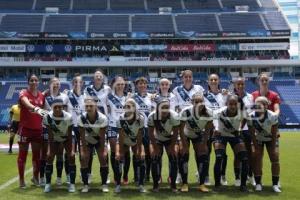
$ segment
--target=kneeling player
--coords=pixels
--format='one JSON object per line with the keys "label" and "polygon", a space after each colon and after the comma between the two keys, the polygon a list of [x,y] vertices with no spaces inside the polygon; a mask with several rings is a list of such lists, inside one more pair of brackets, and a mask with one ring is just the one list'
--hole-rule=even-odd
{"label": "kneeling player", "polygon": [[200,176],[200,185],[199,190],[202,192],[209,192],[208,188],[204,184],[208,169],[208,151],[207,142],[210,132],[213,128],[212,115],[212,110],[208,108],[204,105],[204,96],[200,93],[195,93],[192,97],[192,106],[185,108],[181,113],[181,128],[180,130],[182,146],[180,147],[180,151],[179,170],[182,177],[183,185],[181,189],[182,192],[188,192],[187,178],[188,180],[188,169],[189,151],[189,147],[191,141],[196,155],[196,160],[198,168],[198,173]]}
{"label": "kneeling player", "polygon": [[157,105],[156,110],[149,115],[148,123],[149,129],[149,135],[151,144],[150,145],[150,153],[152,160],[152,166],[153,188],[154,193],[159,191],[160,169],[160,161],[163,151],[163,147],[165,147],[169,160],[170,167],[171,183],[171,188],[173,192],[177,192],[176,185],[177,169],[177,157],[178,151],[176,147],[177,138],[180,124],[179,115],[174,111],[170,110],[170,103],[168,99],[164,98],[157,99]]}
{"label": "kneeling player", "polygon": [[251,134],[254,147],[254,159],[255,161],[254,166],[254,170],[256,186],[256,191],[262,191],[262,185],[261,181],[262,173],[262,168],[264,147],[265,145],[271,162],[272,176],[273,188],[274,192],[279,193],[281,192],[279,185],[279,175],[280,171],[279,156],[279,149],[277,133],[278,131],[278,116],[270,110],[267,110],[269,103],[268,99],[265,97],[258,97],[255,101],[256,106],[257,110],[251,114],[250,119],[248,122],[249,130]]}
{"label": "kneeling player", "polygon": [[97,153],[100,164],[100,172],[102,180],[102,192],[109,192],[108,187],[106,183],[107,182],[108,172],[107,154],[107,150],[105,146],[105,135],[108,123],[107,117],[103,114],[97,111],[97,104],[93,97],[88,97],[84,100],[86,113],[82,114],[78,119],[78,125],[80,134],[81,150],[80,149],[81,157],[81,171],[82,181],[84,185],[82,192],[85,193],[89,191],[88,175],[89,171],[88,166],[90,157],[90,153],[95,149]]}
{"label": "kneeling player", "polygon": [[52,104],[52,111],[48,112],[50,113],[44,117],[43,124],[47,127],[49,135],[49,144],[47,156],[47,161],[45,170],[46,178],[46,183],[44,191],[46,193],[51,191],[51,178],[53,171],[53,161],[55,156],[63,156],[64,148],[68,156],[70,177],[69,192],[75,192],[75,180],[76,174],[75,155],[72,149],[72,119],[71,114],[64,111],[64,102],[60,99],[55,99]]}
{"label": "kneeling player", "polygon": [[240,136],[241,128],[244,122],[244,118],[241,114],[240,110],[238,108],[238,96],[234,95],[229,95],[227,99],[226,105],[227,106],[220,110],[217,116],[218,118],[218,125],[214,134],[215,140],[214,144],[216,159],[214,168],[215,184],[216,187],[220,187],[222,162],[224,156],[227,143],[229,143],[236,156],[241,163],[241,181],[240,190],[245,193],[247,190],[246,184],[248,171],[248,158],[246,148],[244,143]]}
{"label": "kneeling player", "polygon": [[116,167],[117,177],[116,183],[117,183],[115,191],[117,193],[121,192],[120,183],[121,185],[122,168],[121,164],[123,160],[126,153],[130,151],[130,146],[133,153],[134,168],[135,172],[138,176],[139,192],[143,193],[147,191],[144,189],[145,167],[145,154],[143,144],[142,145],[143,134],[142,130],[144,126],[144,117],[137,110],[135,101],[132,99],[128,99],[125,104],[125,113],[121,117],[119,121],[117,121],[117,125],[119,129],[119,136],[118,143],[116,147],[116,158],[117,162]]}

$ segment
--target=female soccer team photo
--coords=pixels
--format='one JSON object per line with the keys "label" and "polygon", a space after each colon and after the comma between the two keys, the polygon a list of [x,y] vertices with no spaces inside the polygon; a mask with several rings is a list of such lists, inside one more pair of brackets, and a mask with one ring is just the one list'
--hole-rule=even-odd
{"label": "female soccer team photo", "polygon": [[[209,74],[208,79],[208,88],[193,84],[193,75],[191,70],[184,70],[181,74],[182,84],[171,90],[171,81],[165,78],[160,79],[156,93],[148,93],[147,88],[148,80],[144,77],[137,78],[134,83],[134,88],[129,89],[125,77],[117,76],[110,81],[109,85],[105,84],[105,76],[100,70],[96,70],[91,84],[84,89],[84,83],[80,74],[75,74],[72,81],[72,89],[63,91],[60,87],[60,80],[54,76],[49,82],[49,89],[45,91],[38,90],[39,78],[34,73],[28,77],[28,88],[21,91],[19,96],[20,114],[20,122],[18,130],[19,138],[19,152],[17,161],[19,173],[19,182],[20,188],[26,188],[24,173],[29,146],[31,146],[33,171],[32,181],[35,185],[43,187],[45,193],[51,192],[54,167],[56,168],[56,185],[62,185],[62,176],[64,170],[67,178],[69,192],[76,192],[75,184],[76,178],[80,178],[82,183],[81,192],[86,194],[91,188],[93,163],[98,162],[100,166],[99,171],[93,174],[100,174],[102,192],[109,192],[108,183],[113,182],[115,186],[114,193],[120,193],[130,181],[128,176],[131,165],[134,172],[134,181],[139,192],[143,193],[147,192],[146,187],[152,177],[152,192],[159,192],[161,182],[167,179],[172,192],[189,192],[189,184],[188,179],[189,173],[197,174],[198,182],[198,191],[207,193],[211,191],[209,186],[213,183],[216,190],[227,184],[226,173],[228,156],[226,152],[232,150],[234,157],[235,186],[239,187],[241,192],[248,192],[247,181],[251,182],[256,192],[263,191],[262,175],[264,148],[266,148],[271,163],[272,185],[273,192],[281,193],[280,178],[278,117],[280,113],[280,100],[279,95],[268,88],[269,78],[265,72],[257,77],[258,90],[250,94],[245,91],[245,80],[242,76],[234,79],[232,89],[220,88],[220,77],[216,74]],[[188,170],[192,163],[191,159],[195,159],[197,171]],[[165,166],[162,160],[164,150],[167,156],[169,165]],[[162,172],[164,168],[168,169],[168,177],[162,177]],[[215,155],[215,160],[210,159],[213,151]],[[213,168],[213,174],[209,174],[209,168]],[[109,177],[109,173],[113,173],[113,181]]]}

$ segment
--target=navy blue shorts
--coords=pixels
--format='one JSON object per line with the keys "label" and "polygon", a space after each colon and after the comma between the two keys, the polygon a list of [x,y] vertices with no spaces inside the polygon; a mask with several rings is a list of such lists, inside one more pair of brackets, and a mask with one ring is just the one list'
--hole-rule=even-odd
{"label": "navy blue shorts", "polygon": [[144,128],[142,129],[143,133],[143,145],[146,147],[148,147],[150,143],[149,135],[148,132],[148,128]]}
{"label": "navy blue shorts", "polygon": [[156,140],[156,144],[163,146],[165,146],[165,147],[170,145],[171,144],[171,140],[164,141]]}
{"label": "navy blue shorts", "polygon": [[119,128],[115,127],[113,127],[109,126],[107,130],[107,139],[114,138],[118,138],[119,132]]}
{"label": "navy blue shorts", "polygon": [[42,134],[42,140],[47,142],[49,137],[48,130],[47,128],[43,127]]}
{"label": "navy blue shorts", "polygon": [[244,142],[240,136],[232,137],[220,136],[216,136],[214,142],[216,143],[220,143],[224,145],[225,147],[227,144],[228,142],[233,149],[237,144],[244,143]]}
{"label": "navy blue shorts", "polygon": [[203,138],[202,135],[197,135],[197,137],[195,138],[191,138],[187,137],[188,141],[194,143],[192,144],[202,143],[203,142]]}
{"label": "navy blue shorts", "polygon": [[17,121],[12,121],[10,129],[11,132],[17,134],[18,132],[19,122]]}
{"label": "navy blue shorts", "polygon": [[241,134],[243,135],[241,135],[243,140],[246,144],[251,144],[252,140],[251,135],[248,130],[243,130]]}
{"label": "navy blue shorts", "polygon": [[[258,141],[257,139],[257,144],[261,146],[265,146],[264,145],[267,147],[271,146],[272,145],[272,141],[262,142],[264,141]],[[276,147],[279,147],[279,141],[280,140],[276,139],[276,145],[275,143]]]}

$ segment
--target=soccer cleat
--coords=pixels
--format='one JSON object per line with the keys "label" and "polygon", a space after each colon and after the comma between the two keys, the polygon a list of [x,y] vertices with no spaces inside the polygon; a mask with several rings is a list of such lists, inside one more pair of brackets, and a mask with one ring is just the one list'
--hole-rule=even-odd
{"label": "soccer cleat", "polygon": [[83,193],[88,193],[89,191],[89,186],[88,185],[84,185],[81,191]]}
{"label": "soccer cleat", "polygon": [[146,193],[148,191],[143,187],[145,186],[141,185],[139,187],[139,192],[142,193]]}
{"label": "soccer cleat", "polygon": [[176,188],[172,188],[172,192],[174,193],[178,193],[178,189]]}
{"label": "soccer cleat", "polygon": [[62,179],[59,177],[57,177],[56,184],[59,186],[63,185],[62,184]]}
{"label": "soccer cleat", "polygon": [[272,187],[274,192],[277,193],[281,193],[281,191],[278,185],[273,185],[273,187]]}
{"label": "soccer cleat", "polygon": [[261,184],[257,184],[255,187],[255,191],[260,192],[262,191],[262,185]]}
{"label": "soccer cleat", "polygon": [[51,190],[51,185],[50,184],[46,184],[44,190],[45,193],[49,193]]}
{"label": "soccer cleat", "polygon": [[22,189],[26,189],[26,185],[25,182],[20,182],[19,186],[21,190]]}
{"label": "soccer cleat", "polygon": [[45,186],[46,182],[45,177],[41,177],[40,180],[40,185],[41,187]]}
{"label": "soccer cleat", "polygon": [[183,184],[181,188],[181,192],[188,192],[189,190],[188,184]]}
{"label": "soccer cleat", "polygon": [[88,174],[88,184],[91,184],[92,182],[92,174]]}
{"label": "soccer cleat", "polygon": [[40,185],[39,184],[39,180],[33,177],[31,180],[32,184],[35,186],[39,187]]}
{"label": "soccer cleat", "polygon": [[228,183],[227,180],[225,176],[222,176],[221,179],[221,185],[225,186],[229,184]]}
{"label": "soccer cleat", "polygon": [[153,187],[152,191],[155,193],[158,193],[159,191],[159,187]]}
{"label": "soccer cleat", "polygon": [[203,184],[199,186],[199,191],[202,192],[206,193],[210,191],[205,185],[206,184]]}
{"label": "soccer cleat", "polygon": [[70,175],[67,175],[66,178],[66,183],[69,184],[70,184]]}
{"label": "soccer cleat", "polygon": [[206,186],[210,186],[211,185],[208,175],[205,179],[204,185]]}
{"label": "soccer cleat", "polygon": [[240,187],[241,185],[241,180],[240,179],[236,179],[235,182],[235,184],[233,184],[237,187]]}
{"label": "soccer cleat", "polygon": [[123,178],[123,180],[122,184],[124,185],[128,185],[129,183],[128,178]]}
{"label": "soccer cleat", "polygon": [[106,184],[110,184],[111,181],[110,180],[109,175],[106,182]]}
{"label": "soccer cleat", "polygon": [[69,184],[68,189],[69,194],[70,193],[74,193],[76,191],[75,186],[74,184]]}
{"label": "soccer cleat", "polygon": [[8,154],[12,154],[12,150],[8,150]]}
{"label": "soccer cleat", "polygon": [[109,189],[107,184],[103,185],[102,186],[102,192],[107,193],[109,192]]}
{"label": "soccer cleat", "polygon": [[240,191],[243,192],[248,192],[248,188],[245,186],[240,186]]}
{"label": "soccer cleat", "polygon": [[277,184],[280,189],[281,189],[281,185],[279,180],[278,183],[279,184]]}
{"label": "soccer cleat", "polygon": [[120,193],[121,191],[121,186],[120,185],[116,185],[115,189],[115,193]]}
{"label": "soccer cleat", "polygon": [[248,180],[252,186],[256,186],[256,184],[254,176],[248,176]]}
{"label": "soccer cleat", "polygon": [[177,176],[176,180],[176,184],[182,183],[182,178],[180,173],[178,173]]}

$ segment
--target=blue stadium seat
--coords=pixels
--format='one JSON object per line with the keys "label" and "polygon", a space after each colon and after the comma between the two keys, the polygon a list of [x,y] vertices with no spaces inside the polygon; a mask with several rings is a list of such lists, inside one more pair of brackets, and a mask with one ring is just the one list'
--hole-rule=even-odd
{"label": "blue stadium seat", "polygon": [[220,10],[221,8],[219,3],[218,0],[184,0],[184,2],[186,9],[205,9],[216,10]]}
{"label": "blue stadium seat", "polygon": [[145,9],[144,0],[110,0],[111,9],[114,11],[120,10],[137,11],[145,11]]}
{"label": "blue stadium seat", "polygon": [[173,33],[174,31],[171,15],[134,15],[132,19],[132,31],[135,32],[144,32],[148,33],[159,32],[169,32]]}
{"label": "blue stadium seat", "polygon": [[62,10],[69,10],[70,8],[70,0],[37,0],[36,5],[36,10],[43,10],[47,7],[57,7]]}
{"label": "blue stadium seat", "polygon": [[90,18],[89,25],[89,32],[95,32],[95,33],[99,32],[104,33],[125,32],[129,32],[129,15],[94,15]]}
{"label": "blue stadium seat", "polygon": [[41,30],[42,21],[43,17],[42,15],[18,15],[8,14],[3,17],[2,22],[0,26],[0,30],[3,31],[14,31],[22,33],[33,33],[40,32]]}
{"label": "blue stadium seat", "polygon": [[51,15],[47,17],[45,25],[45,32],[57,32],[61,33],[70,32],[85,32],[86,22],[86,16],[84,15]]}
{"label": "blue stadium seat", "polygon": [[106,10],[107,8],[107,1],[105,0],[77,0],[73,0],[73,10]]}
{"label": "blue stadium seat", "polygon": [[216,19],[214,14],[192,14],[186,15],[182,14],[178,14],[175,19],[177,19],[176,20],[178,31],[185,31],[183,32],[193,31],[198,33],[209,32],[218,32],[219,30]]}
{"label": "blue stadium seat", "polygon": [[264,17],[266,21],[267,25],[270,31],[271,30],[289,30],[289,27],[281,12],[268,12],[264,14]]}

